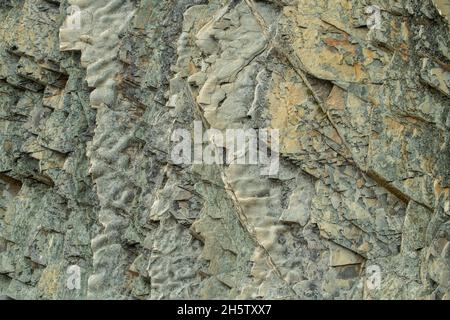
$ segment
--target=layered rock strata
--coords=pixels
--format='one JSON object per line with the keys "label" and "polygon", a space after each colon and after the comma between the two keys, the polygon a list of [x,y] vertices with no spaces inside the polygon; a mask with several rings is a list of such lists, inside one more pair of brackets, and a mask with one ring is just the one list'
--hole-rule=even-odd
{"label": "layered rock strata", "polygon": [[[3,0],[0,5],[0,296],[16,299],[362,299],[450,299],[450,102],[449,1],[427,0],[307,0],[187,0],[167,1],[145,0]],[[188,163],[176,164],[171,156],[174,146],[171,133],[182,128],[194,134],[199,123],[220,135],[231,129],[280,130],[279,151],[273,140],[265,146],[279,155],[279,170],[265,174],[261,165]],[[210,136],[214,151],[229,156],[234,151]],[[247,157],[252,151],[247,145],[237,157]]]}

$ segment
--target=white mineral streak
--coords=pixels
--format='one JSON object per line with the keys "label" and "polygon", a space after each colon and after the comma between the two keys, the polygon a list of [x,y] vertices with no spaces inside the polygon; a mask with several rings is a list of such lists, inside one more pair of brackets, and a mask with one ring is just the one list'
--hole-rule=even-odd
{"label": "white mineral streak", "polygon": [[91,107],[97,109],[97,125],[94,138],[88,153],[90,160],[90,171],[97,186],[97,193],[101,207],[98,217],[100,222],[104,226],[103,232],[92,240],[94,274],[89,277],[88,295],[94,297],[121,297],[121,292],[110,285],[114,278],[121,279],[125,277],[125,263],[127,254],[120,246],[121,231],[128,225],[128,221],[118,214],[116,210],[127,210],[127,203],[133,195],[133,191],[123,179],[117,180],[115,175],[118,170],[113,166],[127,166],[128,160],[127,156],[120,153],[128,146],[133,130],[128,124],[126,112],[128,106],[124,104],[116,108],[126,111],[114,111],[117,95],[116,88],[117,80],[123,68],[118,56],[120,45],[119,35],[126,30],[134,14],[135,10],[131,1],[123,0],[70,0],[70,4],[81,8],[81,29],[77,30],[69,29],[67,20],[60,30],[60,47],[62,51],[81,51],[81,65],[86,68],[86,79],[89,87],[93,88],[90,97]]}
{"label": "white mineral streak", "polygon": [[[196,35],[196,44],[206,57],[203,61],[205,69],[195,77],[206,79],[196,99],[209,126],[221,130],[248,127],[248,113],[254,97],[246,92],[251,87],[256,85],[255,80],[261,68],[255,60],[268,46],[268,42],[260,26],[245,4],[241,3],[233,10],[224,6]],[[280,235],[286,230],[277,217],[281,216],[281,190],[272,185],[269,178],[260,175],[260,170],[251,166],[231,164],[222,171],[223,181],[236,206],[238,217],[257,245],[253,255],[254,267],[252,273],[255,282],[244,288],[243,297],[270,296],[271,285],[279,286],[279,282],[288,282],[285,273],[279,269],[284,265],[283,252],[286,248],[278,241]],[[264,9],[265,13],[269,16],[274,13]],[[293,293],[287,290],[286,297]],[[248,145],[246,151],[243,157],[248,154]]]}

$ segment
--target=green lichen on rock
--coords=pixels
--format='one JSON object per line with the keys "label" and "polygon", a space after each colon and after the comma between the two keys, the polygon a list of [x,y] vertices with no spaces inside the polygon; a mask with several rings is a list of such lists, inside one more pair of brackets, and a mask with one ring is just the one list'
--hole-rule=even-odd
{"label": "green lichen on rock", "polygon": [[[450,38],[448,1],[420,0],[237,0],[128,0],[0,0],[0,262],[0,296],[16,299],[364,299],[450,299]],[[280,128],[280,171],[272,177],[261,176],[258,166],[193,164],[176,166],[171,159],[171,133],[176,129],[194,130],[194,120],[216,129]],[[73,28],[69,7],[79,9],[80,28]],[[375,13],[379,26],[367,23]]]}

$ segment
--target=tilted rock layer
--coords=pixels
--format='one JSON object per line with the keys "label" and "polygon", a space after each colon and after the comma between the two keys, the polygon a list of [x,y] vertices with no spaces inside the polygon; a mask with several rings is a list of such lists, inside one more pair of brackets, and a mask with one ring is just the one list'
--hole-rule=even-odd
{"label": "tilted rock layer", "polygon": [[[267,0],[0,0],[0,298],[26,299],[450,299],[450,2],[441,0]],[[196,120],[216,130],[271,128],[280,130],[280,168],[276,175],[264,176],[257,165],[175,165],[171,159],[173,131],[180,128],[194,132]],[[376,14],[378,25],[367,24]]]}

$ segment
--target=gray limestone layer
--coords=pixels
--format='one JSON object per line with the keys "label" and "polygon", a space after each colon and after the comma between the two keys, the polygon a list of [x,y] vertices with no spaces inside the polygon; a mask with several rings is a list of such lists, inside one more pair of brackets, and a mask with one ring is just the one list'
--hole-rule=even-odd
{"label": "gray limestone layer", "polygon": [[[0,0],[0,298],[32,299],[450,299],[450,0]],[[279,129],[279,169],[273,176],[262,175],[259,165],[189,163],[177,164],[171,156],[174,146],[171,133],[182,128],[193,135],[198,122],[220,135],[230,129]],[[215,149],[229,155],[229,147],[214,141]],[[247,145],[240,156],[253,152]]]}

